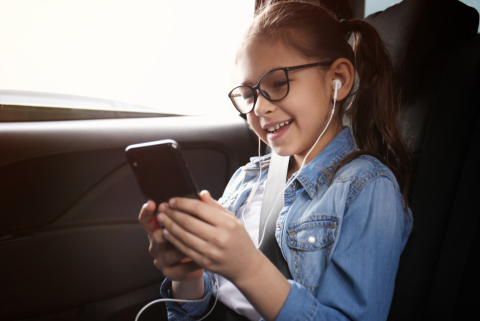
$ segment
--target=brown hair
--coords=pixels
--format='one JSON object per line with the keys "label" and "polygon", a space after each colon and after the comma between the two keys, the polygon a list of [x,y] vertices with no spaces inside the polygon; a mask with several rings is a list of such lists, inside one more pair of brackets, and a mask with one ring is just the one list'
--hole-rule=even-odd
{"label": "brown hair", "polygon": [[411,169],[411,162],[409,154],[400,134],[397,118],[399,104],[394,82],[394,70],[390,56],[376,29],[366,21],[354,19],[347,22],[353,39],[353,45],[348,44],[348,34],[344,23],[340,23],[328,9],[316,4],[294,1],[283,1],[273,4],[264,6],[259,12],[251,26],[247,31],[237,57],[249,46],[262,41],[281,41],[305,58],[314,58],[318,61],[345,58],[349,60],[356,70],[357,80],[348,98],[339,103],[338,118],[343,119],[344,115],[350,116],[350,125],[352,133],[359,150],[346,155],[336,166],[331,177],[344,165],[361,155],[370,155],[380,160],[394,173],[403,195],[404,209],[406,210],[408,202],[408,191]]}

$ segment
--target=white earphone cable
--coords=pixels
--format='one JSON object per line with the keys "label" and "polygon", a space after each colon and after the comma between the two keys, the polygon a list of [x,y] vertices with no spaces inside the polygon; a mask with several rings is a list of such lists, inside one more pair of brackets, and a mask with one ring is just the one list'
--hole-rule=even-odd
{"label": "white earphone cable", "polygon": [[[203,297],[202,299],[190,300],[180,299],[164,298],[162,299],[154,300],[143,307],[138,313],[134,321],[138,321],[140,316],[146,309],[154,304],[161,302],[178,302],[182,303],[195,302],[199,302],[203,300]],[[196,321],[200,321],[206,318],[213,310],[214,309],[218,299],[219,294],[218,275],[219,274],[214,274],[216,288],[217,290],[217,294],[215,298],[215,302],[210,310],[205,316],[198,320]],[[207,275],[209,276],[211,286],[210,293],[213,289],[213,281],[209,271],[207,271]]]}
{"label": "white earphone cable", "polygon": [[[320,135],[317,139],[315,143],[305,157],[299,170],[292,179],[288,181],[293,181],[297,178],[304,166],[305,162],[307,159],[309,155],[315,147],[316,145],[327,129],[333,117],[335,110],[337,91],[339,88],[335,83],[335,87],[334,102],[330,118],[326,126]],[[283,195],[284,191],[288,188],[288,184],[287,183],[283,190],[279,193],[266,220],[263,230],[262,235],[262,237],[257,247],[259,249],[264,239],[266,229],[268,221],[273,211],[274,206],[278,200],[281,195]]]}
{"label": "white earphone cable", "polygon": [[[342,86],[334,82],[335,87],[334,88],[335,91],[334,96],[334,102],[331,114],[326,126],[310,150],[305,157],[300,168],[293,178],[288,181],[293,181],[297,178],[304,166],[306,160],[319,141],[326,131],[334,115],[337,95],[337,90]],[[259,183],[262,173],[261,148],[261,142],[259,137],[259,149],[258,147],[260,172],[257,181],[252,189],[248,198],[247,199],[246,204],[242,212],[242,219],[244,223],[245,228],[247,229],[246,220],[245,222],[244,213],[246,208],[251,201],[259,185]],[[204,299],[190,300],[166,298],[155,300],[149,303],[142,308],[137,315],[135,321],[137,321],[142,313],[149,307],[154,304],[161,302],[180,302],[184,303],[191,302],[199,302]],[[260,247],[264,239],[267,224],[270,217],[273,211],[274,206],[279,198],[288,187],[287,183],[283,190],[278,195],[266,220],[262,234],[262,237],[256,249],[260,248]],[[214,274],[215,281],[215,285],[217,290],[217,294],[213,305],[209,312],[202,318],[196,321],[200,321],[206,318],[213,310],[217,302],[219,294],[218,274]],[[211,286],[210,292],[213,290],[213,281],[209,271],[206,272],[209,277]]]}

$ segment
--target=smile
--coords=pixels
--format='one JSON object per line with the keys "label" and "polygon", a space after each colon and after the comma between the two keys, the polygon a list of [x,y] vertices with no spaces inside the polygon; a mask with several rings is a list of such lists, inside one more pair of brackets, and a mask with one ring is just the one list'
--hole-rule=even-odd
{"label": "smile", "polygon": [[268,138],[272,140],[277,138],[281,136],[290,126],[293,121],[293,120],[294,119],[279,123],[274,126],[270,127],[266,129]]}

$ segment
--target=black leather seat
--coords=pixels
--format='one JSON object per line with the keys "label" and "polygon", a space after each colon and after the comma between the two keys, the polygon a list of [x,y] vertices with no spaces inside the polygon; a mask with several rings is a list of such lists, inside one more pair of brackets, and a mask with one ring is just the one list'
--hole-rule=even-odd
{"label": "black leather seat", "polygon": [[414,164],[414,173],[410,191],[410,205],[414,215],[415,227],[401,259],[389,320],[460,320],[475,312],[474,305],[480,298],[478,293],[479,281],[479,236],[478,221],[480,212],[475,205],[475,196],[479,195],[480,161],[480,125],[479,121],[480,99],[477,93],[480,88],[480,38],[477,34],[479,12],[458,1],[405,0],[396,5],[365,19],[376,26],[382,37],[389,45],[396,69],[398,83],[401,90],[401,119],[403,132],[408,141]]}

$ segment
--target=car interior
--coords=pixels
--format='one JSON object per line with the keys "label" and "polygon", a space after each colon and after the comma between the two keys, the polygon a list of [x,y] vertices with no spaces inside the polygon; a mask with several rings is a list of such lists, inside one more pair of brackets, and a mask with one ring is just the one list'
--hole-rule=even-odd
{"label": "car interior", "polygon": [[[25,321],[90,320],[113,321],[133,320],[143,306],[160,297],[159,289],[164,277],[154,266],[148,250],[149,242],[137,219],[140,208],[145,202],[125,157],[125,148],[131,144],[164,139],[175,139],[181,146],[187,162],[200,190],[207,189],[218,200],[235,170],[257,154],[257,139],[243,118],[236,115],[176,116],[160,114],[90,112],[69,114],[68,109],[0,105],[0,320]],[[404,0],[383,10],[372,14],[364,19],[374,25],[387,45],[393,59],[401,104],[399,122],[413,161],[413,178],[410,185],[409,201],[414,217],[414,229],[401,258],[388,320],[464,320],[476,314],[476,305],[480,300],[480,247],[479,210],[476,203],[480,190],[480,37],[478,33],[479,17],[477,10],[458,0]],[[319,1],[330,8],[341,19],[364,18],[364,0]],[[167,320],[165,304],[161,302],[147,309],[139,320]],[[258,9],[265,1],[257,0],[255,5]],[[263,153],[270,150],[263,146]]]}

